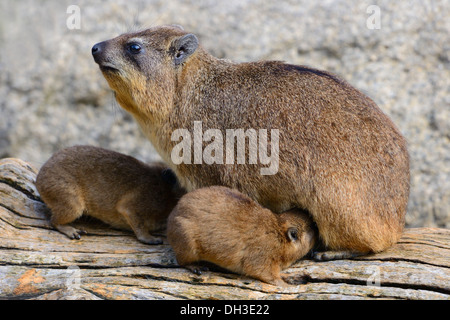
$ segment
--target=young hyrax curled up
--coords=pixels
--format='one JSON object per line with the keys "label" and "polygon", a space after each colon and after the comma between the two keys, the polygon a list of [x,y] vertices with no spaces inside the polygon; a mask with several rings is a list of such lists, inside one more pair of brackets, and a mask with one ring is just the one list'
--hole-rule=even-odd
{"label": "young hyrax curled up", "polygon": [[250,198],[235,190],[224,187],[215,186],[195,190],[183,196],[168,218],[167,233],[169,244],[173,247],[178,263],[194,272],[198,272],[198,262],[208,262],[237,273],[247,275],[266,282],[279,285],[284,283],[280,275],[281,270],[287,267],[307,254],[314,247],[316,236],[312,221],[305,211],[293,210],[279,214],[275,214],[269,210],[262,207]]}
{"label": "young hyrax curled up", "polygon": [[85,214],[96,218],[114,227],[133,231],[139,240],[148,244],[157,244],[162,243],[161,239],[152,235],[154,231],[159,231],[165,228],[168,216],[183,193],[172,171],[163,164],[159,163],[148,165],[132,157],[123,154],[100,148],[88,146],[74,146],[55,153],[41,168],[36,179],[36,187],[42,199],[51,210],[51,222],[55,228],[72,239],[80,239],[80,235],[86,232],[67,225]]}
{"label": "young hyrax curled up", "polygon": [[174,171],[183,187],[190,191],[207,186],[220,185],[239,190],[263,206],[277,213],[294,208],[307,209],[317,225],[322,242],[330,250],[365,253],[381,251],[396,243],[402,233],[409,193],[409,158],[405,139],[393,123],[371,99],[340,78],[326,71],[275,61],[240,63],[215,58],[200,46],[196,36],[176,26],[158,26],[140,32],[124,34],[113,39],[96,44],[92,49],[92,53],[121,106],[133,115],[158,152]]}

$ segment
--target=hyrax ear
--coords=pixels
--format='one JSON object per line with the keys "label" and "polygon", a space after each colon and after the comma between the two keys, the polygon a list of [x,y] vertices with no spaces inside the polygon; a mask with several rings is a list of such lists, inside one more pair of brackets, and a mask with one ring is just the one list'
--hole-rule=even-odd
{"label": "hyrax ear", "polygon": [[169,184],[171,186],[175,186],[178,182],[178,180],[175,174],[172,169],[167,168],[162,172],[162,176],[163,180]]}
{"label": "hyrax ear", "polygon": [[292,227],[287,230],[287,236],[290,241],[294,242],[298,240],[299,236],[297,228]]}
{"label": "hyrax ear", "polygon": [[173,43],[170,51],[172,51],[175,64],[177,66],[185,62],[187,58],[195,52],[198,47],[199,43],[197,37],[193,34],[188,34],[176,39]]}
{"label": "hyrax ear", "polygon": [[183,31],[184,31],[184,27],[180,25],[176,24],[171,24],[170,26],[177,28]]}

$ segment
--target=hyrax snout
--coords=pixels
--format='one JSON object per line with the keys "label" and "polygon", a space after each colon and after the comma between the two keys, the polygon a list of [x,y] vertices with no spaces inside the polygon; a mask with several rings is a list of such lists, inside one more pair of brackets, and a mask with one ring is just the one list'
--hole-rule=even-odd
{"label": "hyrax snout", "polygon": [[42,199],[51,210],[51,223],[58,230],[72,239],[79,239],[84,232],[67,225],[85,214],[96,218],[116,228],[132,230],[140,241],[149,244],[155,244],[162,243],[162,239],[151,234],[165,228],[168,216],[184,192],[178,185],[176,178],[171,170],[161,163],[146,164],[132,157],[105,149],[89,146],[74,146],[55,153],[41,168],[36,179],[36,185]]}
{"label": "hyrax snout", "polygon": [[266,282],[279,285],[284,283],[280,274],[281,270],[288,267],[293,263],[306,255],[313,247],[316,241],[316,232],[313,226],[313,222],[305,211],[293,210],[280,214],[276,214],[262,207],[249,197],[235,190],[224,187],[215,186],[198,189],[183,196],[169,217],[167,228],[168,241],[174,250],[178,263],[194,272],[198,272],[200,262],[207,262],[237,273],[247,275]]}

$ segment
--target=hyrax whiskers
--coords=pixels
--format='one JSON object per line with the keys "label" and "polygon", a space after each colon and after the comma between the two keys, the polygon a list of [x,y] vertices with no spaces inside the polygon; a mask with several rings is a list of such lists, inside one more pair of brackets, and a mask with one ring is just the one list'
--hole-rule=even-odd
{"label": "hyrax whiskers", "polygon": [[280,272],[307,254],[314,246],[316,239],[316,233],[311,219],[305,211],[293,210],[279,214],[275,214],[269,210],[262,207],[250,198],[240,192],[224,187],[215,186],[195,190],[183,196],[168,218],[167,233],[169,243],[174,249],[178,263],[194,272],[199,269],[198,262],[208,262],[237,273],[247,275],[266,282],[279,285],[284,283],[281,277]]}
{"label": "hyrax whiskers", "polygon": [[130,156],[104,149],[90,146],[74,146],[57,152],[41,167],[36,179],[36,185],[42,199],[51,210],[51,223],[59,231],[72,239],[79,239],[84,232],[67,225],[85,214],[96,218],[116,228],[132,230],[140,241],[149,244],[157,244],[162,243],[162,239],[151,234],[165,228],[168,216],[184,192],[179,186],[175,176],[171,170],[161,163],[146,164]]}

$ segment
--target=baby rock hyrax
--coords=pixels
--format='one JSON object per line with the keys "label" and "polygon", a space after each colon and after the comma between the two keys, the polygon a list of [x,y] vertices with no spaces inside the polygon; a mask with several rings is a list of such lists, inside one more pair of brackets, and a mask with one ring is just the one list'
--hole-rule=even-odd
{"label": "baby rock hyrax", "polygon": [[[189,191],[208,186],[221,185],[238,190],[277,214],[295,207],[308,210],[318,227],[321,240],[328,249],[365,253],[382,251],[397,242],[402,232],[409,194],[409,157],[404,138],[394,124],[371,99],[340,78],[326,71],[274,61],[239,63],[215,58],[200,46],[196,36],[176,26],[157,26],[140,32],[124,34],[113,39],[96,44],[92,49],[92,54],[122,107],[132,114],[163,159],[175,172],[182,186]],[[237,161],[240,150],[235,146],[238,138],[245,147],[244,163]],[[256,148],[264,144],[271,161],[269,166]],[[181,150],[182,157],[173,158],[173,150]],[[200,143],[194,132],[195,128],[200,132]],[[208,163],[197,156],[208,156]],[[273,170],[268,174],[261,174],[267,168]]]}
{"label": "baby rock hyrax", "polygon": [[298,210],[292,210],[279,214],[275,214],[269,210],[262,207],[250,198],[240,192],[224,187],[215,186],[198,189],[183,196],[169,217],[167,227],[168,240],[176,255],[177,263],[197,273],[199,261],[208,262],[237,273],[247,275],[266,282],[279,285],[284,283],[280,274],[281,270],[287,267],[307,254],[314,246],[316,237],[312,221],[306,212]]}
{"label": "baby rock hyrax", "polygon": [[36,179],[36,186],[42,199],[51,210],[51,223],[59,231],[72,239],[80,239],[80,235],[86,232],[67,225],[85,214],[96,218],[114,227],[121,229],[132,230],[140,241],[149,244],[157,244],[162,243],[161,239],[152,235],[154,231],[159,231],[165,228],[168,216],[184,192],[178,185],[176,178],[171,170],[161,163],[148,165],[132,157],[112,151],[100,148],[88,146],[74,146],[55,153],[41,168]]}

